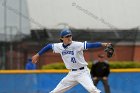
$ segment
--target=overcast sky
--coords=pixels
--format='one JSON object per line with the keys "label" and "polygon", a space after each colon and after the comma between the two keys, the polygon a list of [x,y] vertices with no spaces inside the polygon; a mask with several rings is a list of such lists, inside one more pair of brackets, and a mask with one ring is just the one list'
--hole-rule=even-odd
{"label": "overcast sky", "polygon": [[[140,0],[22,0],[22,11],[20,11],[20,7],[19,4],[21,0],[7,0],[7,25],[10,26],[16,26],[16,28],[13,28],[13,30],[17,28],[18,31],[20,29],[19,25],[20,21],[20,17],[22,17],[21,23],[22,27],[22,31],[25,32],[29,33],[29,29],[40,28],[44,27],[49,28],[60,28],[64,27],[64,24],[68,24],[70,26],[74,28],[87,29],[87,28],[92,29],[101,28],[125,29],[132,28],[138,26],[140,26]],[[1,32],[3,31],[4,23],[4,8],[3,4],[4,0],[0,0],[0,20],[1,20],[0,24],[0,28]],[[22,13],[22,16],[20,16],[20,13]]]}
{"label": "overcast sky", "polygon": [[[55,28],[64,26],[61,24],[65,23],[75,28],[119,28],[132,28],[138,26],[140,26],[140,0],[27,0],[28,4],[29,12],[30,17],[32,18],[42,25],[48,28]],[[36,28],[40,26],[33,23],[31,24],[32,28]]]}

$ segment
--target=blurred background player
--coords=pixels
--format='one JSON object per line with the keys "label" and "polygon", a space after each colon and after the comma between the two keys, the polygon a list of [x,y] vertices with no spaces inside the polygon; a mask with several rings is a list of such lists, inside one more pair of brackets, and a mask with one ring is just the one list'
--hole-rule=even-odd
{"label": "blurred background player", "polygon": [[93,79],[93,81],[96,87],[99,81],[101,81],[103,83],[104,87],[105,93],[110,93],[110,88],[108,82],[108,77],[110,73],[110,68],[109,64],[107,60],[105,60],[105,58],[104,54],[99,54],[98,57],[98,59],[93,62],[95,63],[93,63],[91,68],[91,72],[90,72]]}
{"label": "blurred background player", "polygon": [[63,29],[60,34],[60,37],[61,43],[57,43],[49,44],[47,45],[43,48],[36,54],[32,57],[32,62],[34,63],[38,62],[40,56],[44,53],[51,49],[52,49],[54,53],[60,53],[60,54],[67,69],[69,69],[69,72],[67,76],[63,78],[53,91],[49,92],[52,93],[63,93],[79,83],[90,93],[100,93],[100,89],[99,91],[94,85],[91,78],[90,73],[90,72],[87,66],[88,64],[85,60],[83,54],[83,50],[85,50],[91,48],[96,48],[104,46],[106,46],[110,43],[104,43],[98,42],[92,43],[82,42],[72,41],[72,35],[71,30],[67,29]]}
{"label": "blurred background player", "polygon": [[32,59],[30,58],[26,60],[28,61],[27,62],[25,68],[27,70],[35,70],[36,68],[36,64],[34,64],[32,63]]}

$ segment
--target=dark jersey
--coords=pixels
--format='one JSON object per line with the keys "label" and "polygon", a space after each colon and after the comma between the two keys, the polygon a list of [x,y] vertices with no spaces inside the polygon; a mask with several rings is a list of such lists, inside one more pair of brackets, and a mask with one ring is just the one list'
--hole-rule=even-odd
{"label": "dark jersey", "polygon": [[91,71],[92,72],[90,72],[92,77],[104,77],[105,75],[107,78],[110,72],[110,69],[109,64],[105,61],[106,62],[102,62],[96,61],[92,66]]}

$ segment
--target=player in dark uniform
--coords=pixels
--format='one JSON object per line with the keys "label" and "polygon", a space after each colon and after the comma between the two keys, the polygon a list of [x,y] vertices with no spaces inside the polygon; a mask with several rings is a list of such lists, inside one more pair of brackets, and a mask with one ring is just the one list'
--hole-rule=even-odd
{"label": "player in dark uniform", "polygon": [[101,55],[98,55],[98,60],[95,60],[93,64],[92,65],[91,72],[90,72],[93,79],[93,81],[96,87],[98,83],[100,81],[103,83],[105,91],[105,93],[110,93],[110,90],[108,82],[108,77],[110,73],[110,67],[107,60],[104,59],[104,55],[103,54],[99,54]]}

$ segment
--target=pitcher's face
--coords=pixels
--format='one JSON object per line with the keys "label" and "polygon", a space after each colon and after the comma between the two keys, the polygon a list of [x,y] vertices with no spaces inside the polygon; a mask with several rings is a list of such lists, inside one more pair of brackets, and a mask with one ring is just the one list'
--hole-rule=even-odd
{"label": "pitcher's face", "polygon": [[66,36],[60,39],[64,40],[63,41],[63,43],[67,45],[68,44],[72,43],[72,35],[67,35],[69,36]]}

